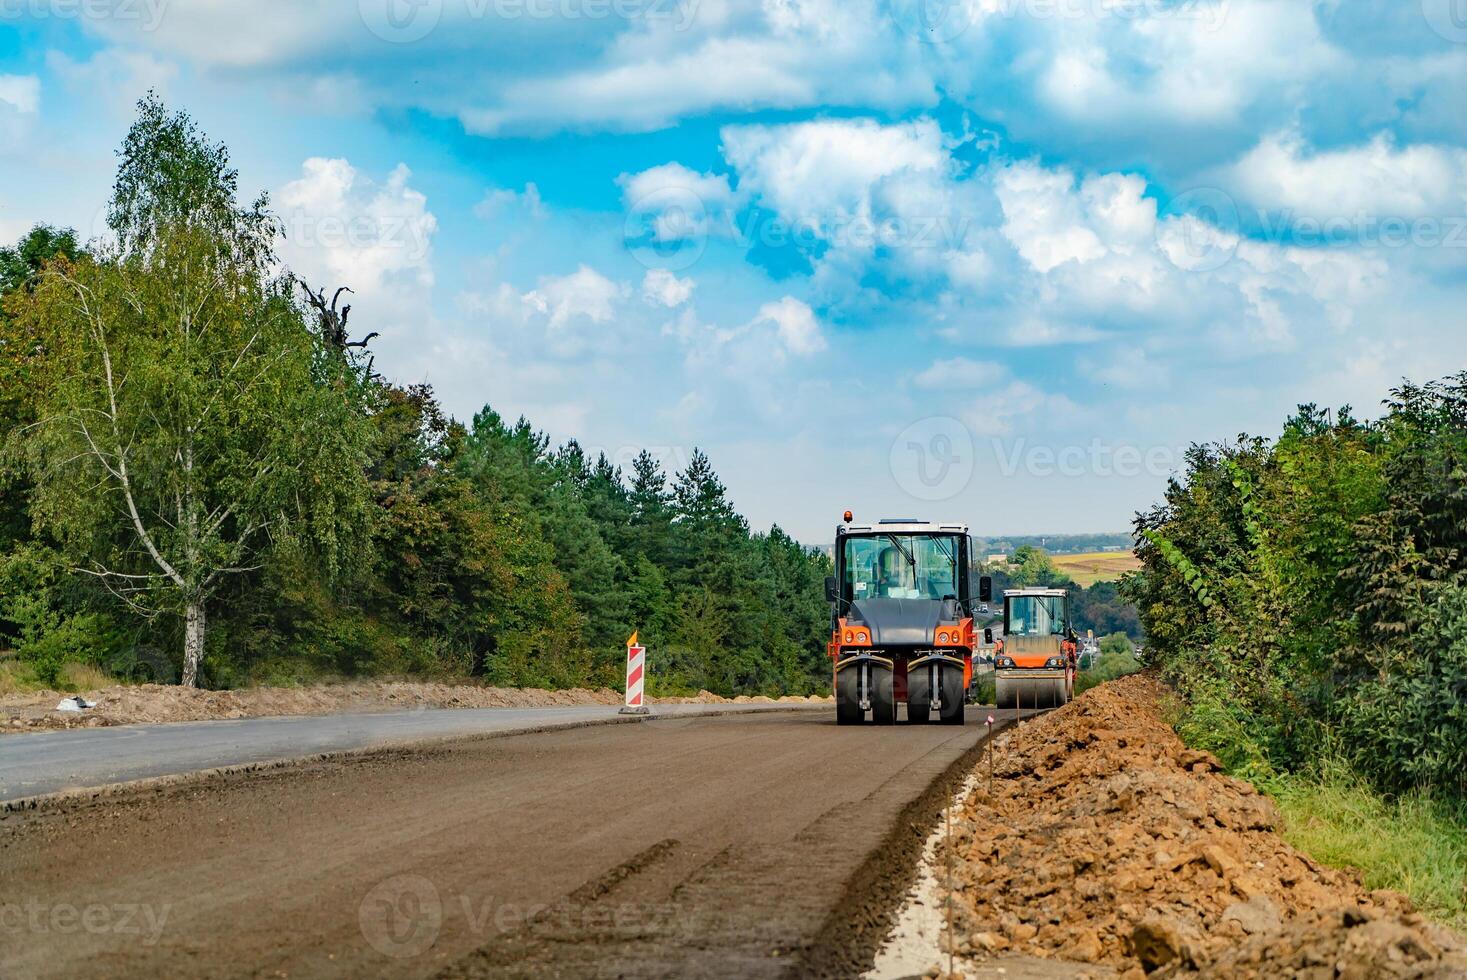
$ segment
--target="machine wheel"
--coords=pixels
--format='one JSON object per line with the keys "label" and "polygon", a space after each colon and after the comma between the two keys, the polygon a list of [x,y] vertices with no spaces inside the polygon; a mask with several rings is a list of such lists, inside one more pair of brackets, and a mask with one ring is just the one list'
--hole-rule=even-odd
{"label": "machine wheel", "polygon": [[965,715],[965,703],[963,683],[963,669],[944,664],[939,670],[939,682],[941,686],[941,700],[940,719],[942,724],[951,725],[963,725]]}
{"label": "machine wheel", "polygon": [[1004,675],[995,675],[995,704],[998,709],[1013,709],[1016,704],[1016,684]]}
{"label": "machine wheel", "polygon": [[857,665],[838,672],[836,678],[836,705],[837,723],[841,725],[861,724],[864,720],[864,712],[860,706],[859,691],[859,676],[861,668]]}
{"label": "machine wheel", "polygon": [[894,725],[896,718],[896,705],[894,695],[894,680],[892,671],[873,665],[871,671],[872,690],[871,694],[872,720],[876,725]]}
{"label": "machine wheel", "polygon": [[910,724],[924,724],[930,722],[931,688],[931,674],[929,665],[921,665],[914,669],[909,668],[907,675],[907,719]]}

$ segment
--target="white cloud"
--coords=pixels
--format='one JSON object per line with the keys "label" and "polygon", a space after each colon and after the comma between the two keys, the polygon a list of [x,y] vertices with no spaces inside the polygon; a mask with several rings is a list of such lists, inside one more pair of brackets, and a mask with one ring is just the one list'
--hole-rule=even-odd
{"label": "white cloud", "polygon": [[409,286],[425,289],[433,286],[432,239],[437,229],[437,218],[428,210],[426,196],[409,186],[410,170],[400,163],[380,185],[344,160],[313,157],[303,163],[301,177],[286,184],[274,197],[275,210],[285,225],[286,241],[281,252],[291,267],[326,283],[344,283],[361,292],[380,289],[385,300],[394,289]]}
{"label": "white cloud", "polygon": [[827,347],[819,323],[810,307],[804,302],[788,295],[777,301],[764,304],[759,311],[754,323],[765,321],[774,324],[779,341],[788,352],[801,356],[817,353]]}
{"label": "white cloud", "polygon": [[1467,149],[1418,144],[1398,147],[1389,135],[1382,132],[1368,143],[1341,149],[1310,153],[1297,133],[1269,135],[1222,173],[1229,186],[1248,202],[1268,210],[1287,210],[1322,221],[1335,220],[1379,219],[1384,217],[1459,216],[1467,206]]}
{"label": "white cloud", "polygon": [[642,284],[642,295],[647,302],[659,304],[670,308],[679,306],[687,302],[693,294],[695,283],[690,277],[681,279],[667,269],[656,268],[647,271]]}
{"label": "white cloud", "polygon": [[824,350],[827,345],[819,320],[809,306],[797,298],[786,296],[778,300],[763,304],[752,319],[734,327],[724,327],[701,321],[691,307],[684,307],[677,318],[663,328],[663,333],[678,339],[686,349],[689,363],[699,369],[714,367],[731,376],[753,377],[773,366],[784,363],[789,356],[805,357]]}
{"label": "white cloud", "polygon": [[613,280],[583,263],[571,274],[540,276],[534,287],[522,293],[508,283],[500,283],[493,292],[461,295],[460,306],[471,318],[486,318],[489,333],[503,345],[536,360],[551,358],[579,359],[615,351],[633,325],[626,323],[626,312],[621,305],[631,292],[627,285]]}
{"label": "white cloud", "polygon": [[1005,215],[1003,232],[1024,259],[1038,272],[1047,273],[1065,262],[1088,262],[1106,254],[1106,248],[1097,234],[1088,226],[1081,201],[1074,195],[1074,176],[1066,171],[1046,170],[1034,164],[1019,164],[1002,170],[994,183]]}
{"label": "white cloud", "polygon": [[868,119],[814,121],[780,126],[732,126],[722,129],[723,155],[738,170],[740,191],[757,194],[763,202],[790,220],[804,220],[823,230],[852,218],[869,218],[873,211],[872,197],[883,180],[899,175],[921,174],[940,182],[950,166],[939,127],[929,118],[887,126]]}
{"label": "white cloud", "polygon": [[41,88],[39,77],[32,75],[0,74],[0,102],[4,102],[17,111],[26,114],[36,114],[39,108]]}
{"label": "white cloud", "polygon": [[563,276],[543,276],[535,289],[525,293],[523,299],[527,305],[548,317],[548,326],[553,330],[563,327],[573,319],[582,317],[593,323],[605,323],[613,319],[615,302],[626,295],[626,286],[614,282],[595,270],[583,264],[573,273]]}
{"label": "white cloud", "polygon": [[927,368],[915,376],[913,381],[918,388],[928,390],[955,390],[979,388],[997,383],[1007,375],[1007,370],[1003,365],[989,361],[976,361],[963,357],[949,357],[935,361]]}
{"label": "white cloud", "polygon": [[511,189],[495,188],[488,191],[480,202],[474,207],[474,214],[478,217],[486,219],[494,218],[511,209],[520,209],[528,216],[534,218],[544,217],[545,211],[537,184],[533,182],[526,182],[523,191],[517,192]]}
{"label": "white cloud", "polygon": [[738,200],[725,175],[695,172],[675,161],[635,173],[623,173],[617,179],[628,215],[629,230],[634,234],[640,230],[629,226],[643,220],[657,241],[672,242],[712,235],[731,236],[735,230],[733,216]]}

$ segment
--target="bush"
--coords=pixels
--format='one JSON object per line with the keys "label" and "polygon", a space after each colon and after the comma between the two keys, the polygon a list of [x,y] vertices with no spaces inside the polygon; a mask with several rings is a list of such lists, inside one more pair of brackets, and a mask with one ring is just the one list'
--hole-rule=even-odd
{"label": "bush", "polygon": [[1148,656],[1191,705],[1180,725],[1191,740],[1209,747],[1238,771],[1260,774],[1308,771],[1322,759],[1347,758],[1378,790],[1398,795],[1418,790],[1456,798],[1467,798],[1467,548],[1467,471],[1467,374],[1438,383],[1395,390],[1380,423],[1360,424],[1344,408],[1336,415],[1303,405],[1275,442],[1243,436],[1231,443],[1191,447],[1184,476],[1168,485],[1165,502],[1136,518],[1142,572],[1125,578],[1122,591],[1137,603],[1148,638]]}

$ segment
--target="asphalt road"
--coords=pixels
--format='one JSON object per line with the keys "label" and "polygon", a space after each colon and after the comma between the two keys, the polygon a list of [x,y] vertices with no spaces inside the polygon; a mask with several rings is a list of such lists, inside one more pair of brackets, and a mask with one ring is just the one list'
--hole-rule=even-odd
{"label": "asphalt road", "polygon": [[[618,719],[617,706],[578,706],[572,707],[445,709],[135,725],[0,736],[0,802],[65,790],[97,787],[124,781],[427,739],[587,724]],[[660,719],[731,710],[725,705],[672,704],[655,706]],[[737,705],[738,710],[791,710],[791,705]]]}
{"label": "asphalt road", "polygon": [[[0,816],[0,976],[728,976],[849,976],[869,963],[949,786],[978,758],[983,711],[970,711],[968,726],[837,727],[828,710],[675,718],[458,741],[154,787]],[[4,753],[52,735],[5,739]]]}

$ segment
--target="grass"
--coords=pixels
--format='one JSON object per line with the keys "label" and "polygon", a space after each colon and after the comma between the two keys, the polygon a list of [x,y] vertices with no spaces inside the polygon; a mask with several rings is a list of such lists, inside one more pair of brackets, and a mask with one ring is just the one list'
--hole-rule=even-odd
{"label": "grass", "polygon": [[1231,774],[1251,781],[1278,804],[1282,819],[1281,834],[1289,843],[1321,864],[1358,870],[1367,889],[1386,888],[1406,894],[1428,916],[1460,930],[1467,930],[1467,801],[1454,803],[1419,791],[1392,798],[1381,794],[1341,761],[1327,759],[1295,772],[1278,771],[1242,715],[1214,699],[1202,698],[1189,706],[1177,697],[1163,702],[1162,713],[1188,744],[1217,753]]}
{"label": "grass", "polygon": [[1087,587],[1097,582],[1118,580],[1125,572],[1140,569],[1141,563],[1132,552],[1092,552],[1079,554],[1051,555],[1051,560],[1058,570],[1069,576],[1080,586]]}
{"label": "grass", "polygon": [[1332,771],[1317,779],[1296,775],[1279,776],[1268,789],[1284,816],[1283,837],[1298,849],[1324,864],[1360,869],[1366,888],[1387,888],[1407,894],[1424,913],[1460,930],[1467,929],[1467,807],[1450,804],[1416,792],[1390,801],[1345,771]]}
{"label": "grass", "polygon": [[97,689],[121,683],[118,679],[93,666],[76,663],[68,663],[62,666],[55,683],[48,683],[36,675],[30,665],[14,657],[0,654],[0,695],[21,694],[44,690],[51,690],[70,693]]}

